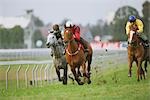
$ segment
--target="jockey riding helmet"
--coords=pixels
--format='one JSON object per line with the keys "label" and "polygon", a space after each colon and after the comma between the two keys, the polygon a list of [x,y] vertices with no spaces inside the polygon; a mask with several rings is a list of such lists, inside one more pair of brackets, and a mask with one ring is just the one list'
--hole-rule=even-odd
{"label": "jockey riding helmet", "polygon": [[128,18],[129,22],[135,22],[136,18],[134,15],[129,16],[129,20]]}
{"label": "jockey riding helmet", "polygon": [[65,25],[67,27],[73,27],[73,23],[71,21],[67,21]]}
{"label": "jockey riding helmet", "polygon": [[60,25],[57,24],[53,25],[53,29],[54,31],[58,31],[59,30],[59,26]]}

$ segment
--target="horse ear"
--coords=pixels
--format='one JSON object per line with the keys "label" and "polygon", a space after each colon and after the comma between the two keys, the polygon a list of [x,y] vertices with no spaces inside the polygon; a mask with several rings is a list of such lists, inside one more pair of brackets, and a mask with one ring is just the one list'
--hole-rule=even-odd
{"label": "horse ear", "polygon": [[64,25],[65,30],[66,29],[66,25]]}

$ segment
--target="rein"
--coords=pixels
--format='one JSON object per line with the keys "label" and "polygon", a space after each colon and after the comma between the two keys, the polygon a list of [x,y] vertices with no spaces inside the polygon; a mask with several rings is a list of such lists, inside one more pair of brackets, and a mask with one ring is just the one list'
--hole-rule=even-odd
{"label": "rein", "polygon": [[[129,38],[128,43],[128,45],[132,47],[137,48],[141,45],[142,45],[142,44],[141,40],[139,43],[138,40],[135,40],[131,42]],[[136,37],[139,39],[139,36]]]}
{"label": "rein", "polygon": [[70,53],[67,47],[66,51],[70,56],[74,56],[74,55],[78,54],[78,53],[81,49],[81,44],[79,44],[78,48],[74,53]]}

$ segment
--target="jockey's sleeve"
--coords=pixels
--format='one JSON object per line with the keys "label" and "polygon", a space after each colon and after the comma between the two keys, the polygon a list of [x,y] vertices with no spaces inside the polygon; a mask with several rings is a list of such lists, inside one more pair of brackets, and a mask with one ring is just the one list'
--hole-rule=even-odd
{"label": "jockey's sleeve", "polygon": [[136,22],[137,25],[139,30],[136,31],[139,33],[143,33],[143,22],[141,20],[137,19]]}
{"label": "jockey's sleeve", "polygon": [[131,26],[130,22],[127,22],[125,29],[126,29],[126,34],[128,35],[130,31],[130,24]]}

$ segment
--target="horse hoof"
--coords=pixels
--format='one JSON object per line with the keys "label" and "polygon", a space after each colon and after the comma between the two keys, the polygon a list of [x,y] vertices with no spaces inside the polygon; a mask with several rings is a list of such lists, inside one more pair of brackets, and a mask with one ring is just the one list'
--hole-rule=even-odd
{"label": "horse hoof", "polygon": [[63,82],[63,85],[67,85],[67,82]]}
{"label": "horse hoof", "polygon": [[86,83],[91,84],[91,80],[90,80]]}
{"label": "horse hoof", "polygon": [[67,79],[64,78],[63,83],[65,86],[67,83]]}
{"label": "horse hoof", "polygon": [[79,85],[83,85],[85,83],[81,82],[78,82]]}
{"label": "horse hoof", "polygon": [[128,74],[128,77],[131,77],[131,74]]}

